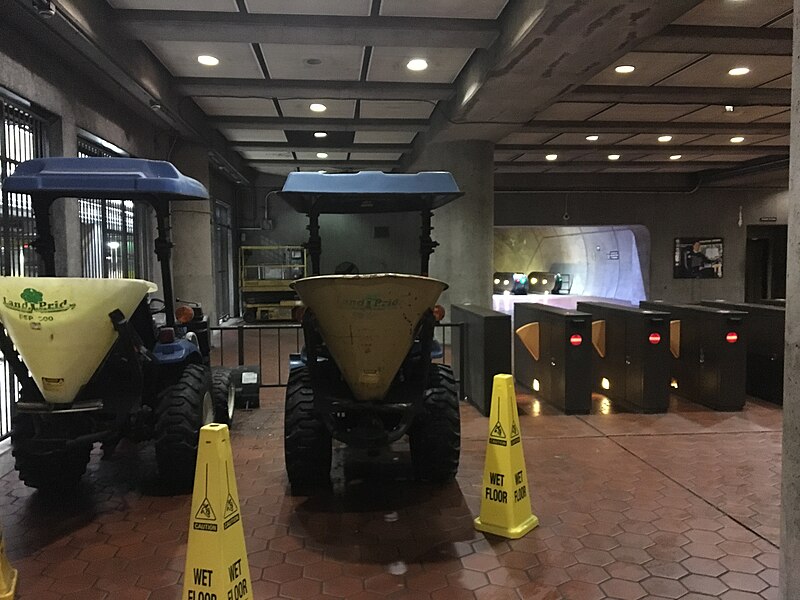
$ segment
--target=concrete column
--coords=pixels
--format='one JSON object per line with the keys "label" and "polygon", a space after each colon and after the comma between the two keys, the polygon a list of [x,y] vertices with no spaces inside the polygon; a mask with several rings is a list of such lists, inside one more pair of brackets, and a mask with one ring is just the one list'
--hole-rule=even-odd
{"label": "concrete column", "polygon": [[410,172],[442,170],[451,172],[465,195],[434,212],[432,238],[440,244],[431,258],[430,276],[448,282],[450,287],[440,301],[448,311],[451,304],[469,303],[491,308],[493,264],[494,179],[493,143],[486,141],[456,141],[429,145],[412,165]]}
{"label": "concrete column", "polygon": [[[213,267],[212,220],[211,201],[176,201],[171,203],[171,234],[174,245],[173,252],[173,277],[175,297],[191,301],[200,302],[212,325],[216,324],[215,281]],[[210,178],[208,150],[202,146],[187,144],[179,144],[170,161],[184,174],[196,179],[209,188]]]}
{"label": "concrete column", "polygon": [[[50,210],[51,228],[55,243],[55,259],[56,275],[70,277],[82,277],[82,248],[79,217],[79,203],[77,199],[71,198],[60,198],[54,202]],[[50,156],[58,156],[73,157],[77,156],[77,128],[71,111],[54,122],[47,130]]]}
{"label": "concrete column", "polygon": [[795,600],[800,597],[800,497],[800,262],[800,203],[797,196],[800,191],[800,0],[794,0],[794,42],[792,92],[790,190],[788,229],[787,299],[786,316],[782,458],[780,596],[781,600]]}

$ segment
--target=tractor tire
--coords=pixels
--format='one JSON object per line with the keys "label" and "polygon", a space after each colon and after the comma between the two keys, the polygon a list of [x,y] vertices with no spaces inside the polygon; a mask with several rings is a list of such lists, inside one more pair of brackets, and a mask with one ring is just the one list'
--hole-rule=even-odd
{"label": "tractor tire", "polygon": [[235,399],[235,388],[232,384],[232,375],[231,370],[223,367],[214,367],[211,372],[212,380],[212,395],[214,410],[214,419],[216,423],[224,424],[231,428],[233,423]]}
{"label": "tractor tire", "polygon": [[409,442],[412,462],[416,478],[423,481],[442,483],[452,480],[456,475],[458,469],[460,452],[460,422],[459,401],[455,379],[449,366],[432,363],[429,386],[424,392],[423,403],[424,411],[417,416],[409,432]]}
{"label": "tractor tire", "polygon": [[287,475],[294,495],[304,494],[316,489],[329,487],[332,456],[332,441],[330,433],[314,409],[314,391],[311,385],[310,373],[306,366],[291,371],[288,379],[286,395],[284,429],[284,450]]}
{"label": "tractor tire", "polygon": [[189,487],[194,478],[200,428],[214,421],[214,409],[212,395],[210,368],[201,365],[191,364],[186,366],[177,383],[166,388],[159,394],[155,433],[156,437],[155,448],[159,474],[164,480],[173,482],[180,487]]}
{"label": "tractor tire", "polygon": [[14,418],[11,440],[12,444],[12,453],[15,459],[15,469],[26,486],[36,488],[45,493],[53,493],[72,490],[76,487],[84,473],[90,458],[92,443],[66,449],[38,451],[31,449],[29,442],[35,438],[35,422],[36,416],[19,412]]}

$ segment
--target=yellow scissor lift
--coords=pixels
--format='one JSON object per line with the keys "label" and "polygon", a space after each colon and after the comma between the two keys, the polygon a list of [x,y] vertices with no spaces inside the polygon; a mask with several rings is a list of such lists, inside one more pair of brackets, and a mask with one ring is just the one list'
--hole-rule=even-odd
{"label": "yellow scissor lift", "polygon": [[301,246],[242,246],[240,250],[240,290],[244,320],[249,323],[267,320],[291,320],[293,308],[301,304],[294,290],[290,287],[293,282],[306,276],[306,249]]}

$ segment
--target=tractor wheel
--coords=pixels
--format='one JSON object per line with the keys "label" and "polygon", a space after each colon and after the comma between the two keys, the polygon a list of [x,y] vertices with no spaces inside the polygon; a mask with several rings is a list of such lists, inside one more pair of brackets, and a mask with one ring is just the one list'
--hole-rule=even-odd
{"label": "tractor wheel", "polygon": [[311,386],[310,374],[307,366],[291,370],[287,385],[285,411],[284,434],[284,447],[286,468],[293,495],[301,494],[316,488],[329,486],[332,455],[332,442],[330,433],[322,421],[314,412],[314,392]]}
{"label": "tractor wheel", "polygon": [[417,479],[438,483],[447,482],[454,478],[458,470],[460,449],[460,417],[457,387],[450,366],[432,363],[429,387],[425,390],[423,401],[424,411],[416,417],[409,433],[409,440],[412,462]]}
{"label": "tractor wheel", "polygon": [[210,370],[203,365],[191,364],[186,366],[177,383],[164,389],[159,395],[156,424],[156,456],[159,473],[164,480],[174,481],[180,487],[191,485],[194,477],[200,428],[214,421],[214,409],[212,395]]}
{"label": "tractor wheel", "polygon": [[232,384],[232,374],[230,369],[219,367],[212,369],[212,394],[214,410],[214,419],[216,423],[228,425],[229,429],[233,424],[235,397],[235,388]]}
{"label": "tractor wheel", "polygon": [[36,451],[30,443],[36,438],[36,422],[37,416],[19,412],[14,418],[12,433],[12,452],[15,459],[15,467],[26,486],[37,488],[45,493],[50,493],[68,490],[75,488],[85,471],[89,460],[92,444],[86,444],[66,449]]}

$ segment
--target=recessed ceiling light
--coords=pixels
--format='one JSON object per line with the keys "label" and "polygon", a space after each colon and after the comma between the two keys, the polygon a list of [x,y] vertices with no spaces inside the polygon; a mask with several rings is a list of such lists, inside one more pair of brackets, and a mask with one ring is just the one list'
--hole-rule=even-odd
{"label": "recessed ceiling light", "polygon": [[207,55],[199,55],[196,60],[201,64],[205,66],[217,66],[219,63],[219,59],[213,56]]}
{"label": "recessed ceiling light", "polygon": [[728,74],[732,76],[741,76],[746,75],[750,73],[750,69],[746,67],[736,67],[729,70]]}
{"label": "recessed ceiling light", "polygon": [[662,143],[666,143],[672,141],[673,137],[670,135],[665,135],[658,137],[658,142]]}
{"label": "recessed ceiling light", "polygon": [[724,107],[726,113],[732,113],[735,111],[735,107],[732,105],[726,105],[725,108]]}
{"label": "recessed ceiling light", "polygon": [[622,65],[615,68],[615,72],[619,73],[620,74],[627,74],[631,73],[635,71],[635,67],[631,65]]}
{"label": "recessed ceiling light", "polygon": [[745,138],[742,136],[735,136],[730,139],[730,142],[736,144],[741,143],[745,141]]}
{"label": "recessed ceiling light", "polygon": [[318,58],[308,58],[304,61],[306,65],[312,66],[316,66],[322,64],[322,60]]}
{"label": "recessed ceiling light", "polygon": [[585,138],[588,141],[594,142],[599,140],[599,136],[597,135],[590,135]]}
{"label": "recessed ceiling light", "polygon": [[319,152],[317,153],[316,154],[317,158],[324,159],[328,158],[328,153],[324,152]]}
{"label": "recessed ceiling light", "polygon": [[683,155],[678,154],[670,156],[670,160],[679,160],[683,157],[681,156]]}
{"label": "recessed ceiling light", "polygon": [[328,134],[325,132],[315,132],[314,135],[315,138],[323,138],[327,137]]}
{"label": "recessed ceiling light", "polygon": [[615,161],[620,159],[621,155],[617,154],[610,154],[612,155],[608,155],[608,159],[612,161]]}
{"label": "recessed ceiling light", "polygon": [[558,159],[558,155],[556,154],[549,154],[545,157],[547,161],[554,161]]}
{"label": "recessed ceiling light", "polygon": [[422,71],[428,68],[428,63],[425,59],[421,58],[414,58],[409,61],[406,66],[409,70],[416,71]]}
{"label": "recessed ceiling light", "polygon": [[327,108],[324,104],[318,103],[312,103],[309,107],[311,111],[316,112],[323,112],[327,110]]}

